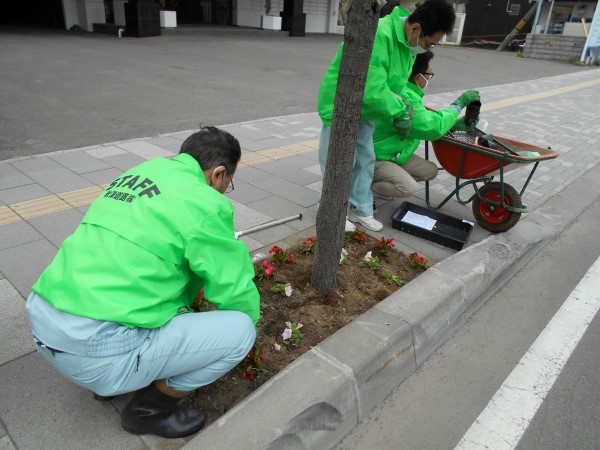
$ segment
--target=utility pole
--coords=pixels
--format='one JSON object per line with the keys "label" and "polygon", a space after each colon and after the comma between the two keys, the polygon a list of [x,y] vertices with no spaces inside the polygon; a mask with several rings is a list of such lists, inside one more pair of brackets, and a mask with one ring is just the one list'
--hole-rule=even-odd
{"label": "utility pole", "polygon": [[523,29],[536,11],[538,5],[534,4],[517,24],[513,29],[506,37],[504,40],[496,50],[497,51],[501,51],[505,49],[509,42],[513,39],[515,35]]}

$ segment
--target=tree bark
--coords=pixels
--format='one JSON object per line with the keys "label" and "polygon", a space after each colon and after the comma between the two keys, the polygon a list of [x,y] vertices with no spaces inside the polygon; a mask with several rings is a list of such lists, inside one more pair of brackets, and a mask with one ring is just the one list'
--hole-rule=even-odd
{"label": "tree bark", "polygon": [[346,0],[353,2],[349,8],[345,27],[344,46],[339,71],[331,133],[320,206],[316,220],[317,248],[312,273],[312,286],[316,291],[322,293],[336,288],[340,255],[343,244],[345,219],[347,213],[349,190],[358,132],[364,89],[379,13],[379,5],[377,0]]}

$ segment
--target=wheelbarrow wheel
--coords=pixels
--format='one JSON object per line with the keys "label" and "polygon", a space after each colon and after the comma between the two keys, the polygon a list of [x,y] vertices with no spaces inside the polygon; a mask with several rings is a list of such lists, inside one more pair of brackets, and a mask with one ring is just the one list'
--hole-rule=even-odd
{"label": "wheelbarrow wheel", "polygon": [[[472,212],[478,224],[483,228],[491,232],[496,233],[507,231],[515,225],[519,221],[521,214],[501,207],[491,205],[477,197],[472,201]],[[501,203],[501,182],[491,182],[482,186],[479,190],[482,198],[497,203]],[[504,204],[511,207],[522,208],[522,202],[519,193],[511,186],[505,183],[504,186]]]}

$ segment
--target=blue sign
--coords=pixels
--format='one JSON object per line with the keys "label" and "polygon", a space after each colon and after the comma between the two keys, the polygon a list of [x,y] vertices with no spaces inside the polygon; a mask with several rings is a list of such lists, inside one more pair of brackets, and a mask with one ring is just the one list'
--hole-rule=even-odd
{"label": "blue sign", "polygon": [[600,47],[600,8],[597,3],[590,29],[588,35],[581,57],[581,62],[587,57],[588,49],[596,48],[592,52],[595,56],[598,52],[598,47]]}

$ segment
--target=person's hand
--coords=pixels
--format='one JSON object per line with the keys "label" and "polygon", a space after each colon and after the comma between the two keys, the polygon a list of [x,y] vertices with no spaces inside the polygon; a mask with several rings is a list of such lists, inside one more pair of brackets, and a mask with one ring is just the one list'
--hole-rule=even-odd
{"label": "person's hand", "polygon": [[478,91],[474,90],[467,90],[456,99],[451,105],[457,105],[461,110],[467,106],[470,103],[474,101],[480,101],[480,96]]}
{"label": "person's hand", "polygon": [[393,125],[395,129],[398,133],[401,139],[406,139],[408,136],[412,125],[410,117],[407,110],[404,114],[397,118],[393,120]]}
{"label": "person's hand", "polygon": [[463,131],[468,132],[474,129],[477,124],[479,120],[480,119],[477,119],[473,122],[471,124],[467,125],[465,121],[465,116],[463,116],[458,119],[452,129],[452,131]]}
{"label": "person's hand", "polygon": [[406,112],[408,113],[410,119],[412,119],[414,115],[414,109],[412,105],[409,101],[402,97],[402,100],[406,108]]}

